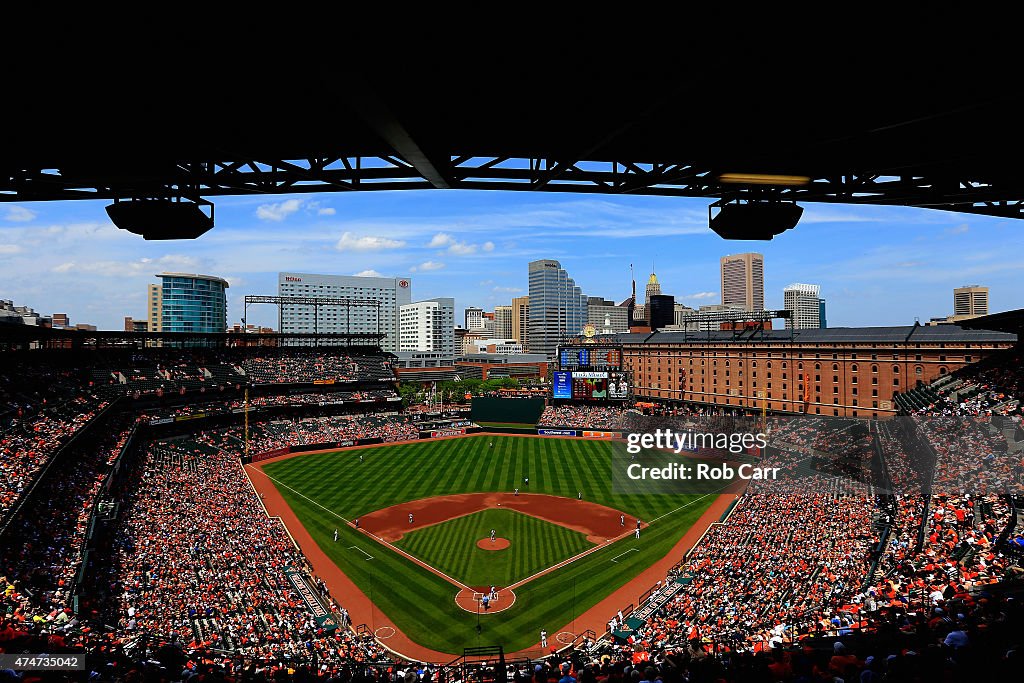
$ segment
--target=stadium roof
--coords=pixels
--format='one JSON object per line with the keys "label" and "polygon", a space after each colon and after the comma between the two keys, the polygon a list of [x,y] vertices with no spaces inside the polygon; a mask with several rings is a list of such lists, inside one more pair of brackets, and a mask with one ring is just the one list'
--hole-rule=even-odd
{"label": "stadium roof", "polygon": [[1015,334],[1019,336],[1024,332],[1024,309],[1017,309],[961,321],[958,323],[961,327],[974,330],[995,330]]}
{"label": "stadium roof", "polygon": [[1017,342],[1017,335],[1004,332],[978,329],[964,329],[955,325],[927,326],[914,325],[906,326],[790,330],[768,330],[761,332],[748,331],[738,335],[735,331],[722,331],[656,332],[648,334],[629,333],[617,336],[624,343],[662,344],[711,342],[716,343],[728,342],[747,343],[801,343],[824,344],[847,343],[878,343],[885,344],[920,343],[924,344],[965,342],[976,343]]}
{"label": "stadium roof", "polygon": [[[430,66],[396,69],[367,55],[317,60],[317,52],[303,53],[302,69],[290,58],[260,60],[257,68],[227,68],[210,82],[153,78],[100,82],[80,74],[108,72],[112,64],[90,64],[91,49],[75,56],[75,68],[32,75],[32,60],[24,60],[9,87],[19,93],[19,104],[5,110],[7,136],[0,164],[0,201],[182,197],[448,188],[658,195],[916,206],[1018,218],[1024,216],[1024,181],[1019,90],[987,82],[979,71],[961,82],[929,61],[935,81],[925,79],[919,58],[905,63],[891,55],[884,68],[869,68],[845,57],[831,64],[829,78],[813,79],[813,93],[797,88],[785,70],[765,71],[744,52],[701,54],[702,68],[689,68],[684,53],[667,62],[592,55],[561,65],[545,55],[542,68],[487,59],[472,68],[459,66],[472,58],[444,62],[432,44]],[[213,50],[174,50],[152,64],[152,74],[218,74]],[[40,131],[39,120],[51,121],[54,110],[67,112],[60,124]],[[807,185],[786,185],[796,180],[763,176],[806,176]],[[283,83],[292,96],[266,94]],[[125,52],[114,58],[116,65],[139,56]]]}

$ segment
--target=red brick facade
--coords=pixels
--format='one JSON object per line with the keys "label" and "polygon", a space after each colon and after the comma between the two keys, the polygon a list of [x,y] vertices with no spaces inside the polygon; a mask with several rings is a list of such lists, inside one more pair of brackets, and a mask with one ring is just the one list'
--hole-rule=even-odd
{"label": "red brick facade", "polygon": [[853,417],[886,417],[896,413],[892,396],[980,360],[995,351],[1013,346],[1013,342],[864,342],[816,343],[774,340],[770,342],[748,341],[701,341],[623,344],[624,368],[631,371],[636,397],[711,404],[761,410],[763,400],[766,410]]}

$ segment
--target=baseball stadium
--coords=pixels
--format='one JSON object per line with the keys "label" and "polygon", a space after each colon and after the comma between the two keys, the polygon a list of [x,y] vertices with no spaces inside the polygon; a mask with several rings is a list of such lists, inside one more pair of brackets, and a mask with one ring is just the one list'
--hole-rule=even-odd
{"label": "baseball stadium", "polygon": [[[466,328],[456,325],[449,296],[411,302],[410,279],[366,270],[343,276],[279,272],[277,295],[245,291],[241,324],[229,329],[225,289],[249,287],[244,279],[168,271],[146,289],[146,318],[126,317],[124,331],[71,324],[0,299],[0,680],[104,683],[680,683],[768,681],[1014,680],[1020,667],[1024,596],[1024,308],[989,314],[987,287],[962,287],[972,312],[908,325],[829,327],[815,286],[797,285],[781,310],[758,305],[726,305],[729,265],[721,258],[722,305],[678,309],[651,272],[646,301],[636,290],[621,304],[585,295],[555,259],[529,261],[530,302],[465,309]],[[188,242],[214,228],[213,200],[251,202],[282,261],[308,249],[279,228],[290,215],[326,221],[340,210],[315,201],[266,203],[266,196],[377,195],[397,204],[445,190],[707,198],[708,230],[726,240],[768,240],[796,227],[807,205],[880,206],[999,219],[999,235],[1010,235],[1024,215],[1024,183],[1006,151],[1017,138],[1019,100],[918,92],[899,77],[871,96],[796,118],[768,86],[701,106],[631,71],[620,82],[602,73],[513,78],[496,67],[494,79],[444,81],[392,70],[354,72],[336,109],[298,113],[273,104],[249,133],[243,105],[271,70],[224,85],[210,118],[153,105],[151,124],[168,135],[122,136],[107,115],[87,132],[14,137],[0,159],[1,257],[6,263],[62,248],[65,230],[33,223],[39,205],[105,206],[109,223],[85,228],[105,250],[119,239]],[[91,264],[73,255],[45,272],[118,278],[212,262],[186,257]],[[460,242],[429,207],[433,234],[422,241],[451,255],[536,255],[510,240]],[[332,232],[327,254],[388,257],[410,237],[395,226],[382,237]],[[212,232],[219,259],[255,258],[244,243]],[[317,66],[295,86],[314,93],[339,75]],[[457,268],[419,258],[416,273],[455,278]],[[277,329],[253,326],[256,305],[274,305]],[[692,74],[688,88],[721,91],[719,77]],[[652,251],[671,257],[658,217]],[[739,295],[753,299],[753,258]],[[208,145],[188,123],[220,131]],[[340,280],[359,282],[345,295],[328,292]],[[507,95],[526,82],[529,103]],[[488,279],[476,287],[518,293]],[[25,292],[50,287],[42,275]]]}

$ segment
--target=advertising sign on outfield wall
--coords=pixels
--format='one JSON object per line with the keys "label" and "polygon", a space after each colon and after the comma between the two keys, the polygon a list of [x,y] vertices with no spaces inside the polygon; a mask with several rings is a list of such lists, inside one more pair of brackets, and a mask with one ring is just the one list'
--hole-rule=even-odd
{"label": "advertising sign on outfield wall", "polygon": [[537,432],[539,435],[552,436],[577,436],[577,430],[555,429],[538,429]]}
{"label": "advertising sign on outfield wall", "polygon": [[582,438],[605,439],[609,439],[622,437],[620,432],[584,430],[582,433]]}
{"label": "advertising sign on outfield wall", "polygon": [[433,438],[451,436],[463,435],[467,432],[465,428],[460,428],[456,429],[451,429],[435,430],[430,432],[430,437]]}

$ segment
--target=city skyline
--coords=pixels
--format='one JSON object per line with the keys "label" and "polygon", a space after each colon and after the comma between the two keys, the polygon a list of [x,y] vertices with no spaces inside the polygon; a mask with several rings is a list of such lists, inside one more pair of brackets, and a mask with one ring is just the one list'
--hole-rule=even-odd
{"label": "city skyline", "polygon": [[[629,296],[629,263],[644,264],[657,257],[657,275],[663,291],[689,307],[719,303],[719,259],[726,254],[754,251],[765,254],[765,307],[782,308],[784,286],[795,281],[816,281],[829,296],[829,326],[897,325],[951,314],[950,289],[978,280],[991,288],[991,312],[1024,307],[1024,294],[1015,284],[1024,266],[1013,255],[1024,243],[1010,220],[907,208],[808,204],[801,226],[769,242],[726,242],[708,230],[705,200],[652,197],[578,198],[544,195],[448,191],[394,193],[338,197],[291,196],[224,198],[218,205],[218,227],[199,240],[187,242],[146,242],[97,218],[99,202],[29,203],[0,207],[0,249],[7,277],[0,281],[0,296],[48,315],[60,311],[104,329],[121,329],[124,316],[146,317],[145,285],[160,271],[203,272],[228,279],[228,325],[240,321],[244,294],[275,294],[277,273],[287,271],[415,277],[414,301],[447,296],[456,299],[456,321],[468,305],[491,310],[527,293],[527,262],[543,258],[558,259],[586,294],[620,301]],[[277,326],[271,309],[250,310],[250,323]],[[642,266],[636,271],[639,288],[647,281]],[[861,248],[834,249],[844,240]]]}

